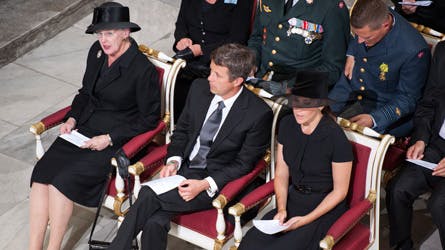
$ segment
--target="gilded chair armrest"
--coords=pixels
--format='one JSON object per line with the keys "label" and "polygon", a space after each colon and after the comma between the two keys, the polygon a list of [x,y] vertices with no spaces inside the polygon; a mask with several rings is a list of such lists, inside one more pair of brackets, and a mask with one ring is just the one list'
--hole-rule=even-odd
{"label": "gilded chair armrest", "polygon": [[215,208],[223,208],[232,200],[248,185],[268,166],[268,163],[262,158],[256,165],[254,169],[249,173],[240,178],[232,181],[225,185],[223,189],[220,192],[219,196],[212,203]]}
{"label": "gilded chair armrest", "polygon": [[128,142],[122,146],[122,149],[127,157],[131,158],[152,141],[155,136],[159,134],[165,129],[166,125],[164,121],[160,121],[157,126],[157,127],[152,130],[146,132],[136,136],[133,138]]}
{"label": "gilded chair armrest", "polygon": [[71,110],[71,106],[68,106],[53,113],[43,118],[41,121],[31,125],[30,130],[33,134],[38,135],[42,134],[42,133],[51,128],[54,127],[63,122],[63,119],[67,113]]}
{"label": "gilded chair armrest", "polygon": [[333,245],[336,243],[354,227],[369,211],[372,208],[375,201],[371,196],[363,200],[352,207],[345,212],[341,217],[337,219],[335,223],[331,226],[323,240],[320,241],[320,247],[324,249],[332,249]]}
{"label": "gilded chair armrest", "polygon": [[154,147],[149,150],[149,153],[142,158],[135,164],[129,166],[129,173],[136,176],[143,175],[143,179],[147,179],[145,178],[151,177],[156,174],[156,173],[163,164],[165,160],[167,154],[167,150],[168,144],[165,145]]}
{"label": "gilded chair armrest", "polygon": [[240,216],[244,213],[270,197],[274,194],[274,185],[273,181],[269,181],[254,190],[247,195],[242,198],[238,203],[233,206],[229,208],[229,214],[236,216]]}

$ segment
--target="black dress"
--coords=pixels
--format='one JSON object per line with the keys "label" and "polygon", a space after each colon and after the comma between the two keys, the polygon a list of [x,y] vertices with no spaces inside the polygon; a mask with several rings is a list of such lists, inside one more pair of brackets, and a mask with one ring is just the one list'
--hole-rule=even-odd
{"label": "black dress", "polygon": [[[278,136],[279,143],[283,145],[283,154],[284,160],[289,167],[289,171],[292,179],[288,190],[287,209],[287,219],[296,216],[303,216],[313,211],[333,188],[332,167],[332,162],[347,162],[353,160],[352,148],[343,131],[332,119],[324,115],[311,135],[306,135],[302,133],[300,125],[296,121],[292,114],[282,118]],[[284,233],[279,233],[272,235],[267,235],[254,228],[250,229],[243,239],[239,248],[240,250],[251,249],[299,249],[303,250],[314,249],[319,249],[319,242],[325,235],[331,224],[348,208],[344,200],[330,211],[314,221],[295,230]],[[275,208],[263,217],[263,219],[273,219],[277,212]],[[295,185],[311,188],[311,192],[296,191]]]}
{"label": "black dress", "polygon": [[133,137],[156,127],[160,116],[160,99],[158,79],[156,69],[138,49],[135,41],[131,39],[132,44],[128,50],[108,68],[107,57],[97,41],[91,48],[88,56],[87,65],[82,87],[72,102],[71,111],[66,115],[65,120],[72,116],[77,122],[76,130],[89,137],[106,134],[110,134],[114,145],[101,151],[93,151],[89,149],[82,149],[58,137],[41,159],[36,163],[31,178],[31,186],[34,182],[53,185],[69,199],[79,204],[91,207],[98,206],[100,195],[107,178],[107,174],[112,170],[110,160],[116,151],[126,142]]}

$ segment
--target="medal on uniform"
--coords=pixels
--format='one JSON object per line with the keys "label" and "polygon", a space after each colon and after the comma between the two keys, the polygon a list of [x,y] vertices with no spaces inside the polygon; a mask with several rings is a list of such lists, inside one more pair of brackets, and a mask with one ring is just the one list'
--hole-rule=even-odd
{"label": "medal on uniform", "polygon": [[312,38],[308,36],[309,37],[305,37],[304,42],[305,40],[305,44],[309,45],[310,44],[314,41],[313,40]]}
{"label": "medal on uniform", "polygon": [[291,17],[288,21],[289,25],[289,29],[287,31],[287,36],[291,36],[290,35],[295,33],[294,30],[295,29],[297,28],[295,27],[297,24],[297,20],[294,16],[292,19]]}
{"label": "medal on uniform", "polygon": [[97,58],[100,58],[102,54],[102,52],[100,49],[97,53]]}
{"label": "medal on uniform", "polygon": [[388,72],[389,68],[389,66],[387,64],[383,63],[379,66],[380,71],[379,78],[381,81],[385,81],[386,79],[386,73]]}
{"label": "medal on uniform", "polygon": [[270,7],[266,5],[263,4],[263,8],[266,13],[270,13],[271,11]]}

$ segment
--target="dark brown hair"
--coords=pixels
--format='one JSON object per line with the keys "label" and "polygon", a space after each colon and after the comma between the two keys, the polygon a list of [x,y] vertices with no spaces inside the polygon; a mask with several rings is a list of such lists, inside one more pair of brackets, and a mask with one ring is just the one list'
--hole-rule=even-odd
{"label": "dark brown hair", "polygon": [[239,44],[232,43],[223,45],[216,49],[211,53],[211,60],[217,65],[227,67],[229,71],[229,77],[231,81],[232,81],[239,77],[243,78],[245,80],[255,65],[255,55],[252,50],[245,46]]}
{"label": "dark brown hair", "polygon": [[366,27],[364,26],[368,26],[373,30],[380,28],[383,23],[388,20],[390,12],[387,6],[383,1],[379,0],[357,0],[354,5],[351,13],[350,22],[352,27],[360,29]]}

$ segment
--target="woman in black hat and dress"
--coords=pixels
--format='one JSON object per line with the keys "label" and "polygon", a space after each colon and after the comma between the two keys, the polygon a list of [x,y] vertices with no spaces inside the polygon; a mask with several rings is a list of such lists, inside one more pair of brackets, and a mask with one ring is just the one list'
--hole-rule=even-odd
{"label": "woman in black hat and dress", "polygon": [[274,219],[289,227],[285,231],[271,235],[265,234],[254,228],[248,231],[241,243],[239,250],[252,249],[299,249],[303,250],[319,249],[318,243],[325,235],[331,224],[347,210],[345,198],[348,192],[353,156],[351,146],[343,131],[329,115],[325,110],[330,101],[327,97],[328,89],[328,74],[316,72],[299,72],[292,93],[286,96],[287,104],[293,109],[293,113],[283,117],[279,126],[274,188],[277,204],[277,208],[265,215],[263,219]]}
{"label": "woman in black hat and dress", "polygon": [[29,249],[42,249],[48,222],[50,222],[50,233],[48,249],[60,249],[64,234],[71,216],[74,202],[89,207],[98,207],[101,193],[111,168],[110,159],[121,146],[133,137],[156,127],[160,117],[160,93],[156,69],[138,49],[137,43],[130,37],[130,33],[141,29],[138,25],[129,21],[129,9],[116,2],[107,2],[94,9],[93,21],[86,31],[89,35],[95,33],[98,39],[90,49],[87,60],[87,65],[81,88],[75,97],[60,129],[61,135],[76,130],[90,138],[83,146],[78,147],[58,137],[45,154],[37,163],[33,171],[31,179],[30,208],[30,238]]}

